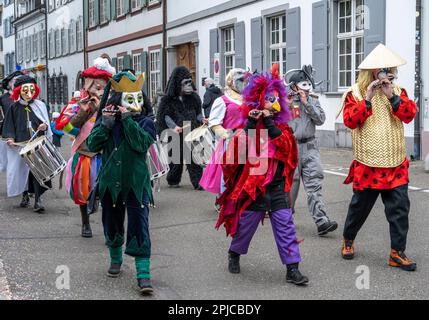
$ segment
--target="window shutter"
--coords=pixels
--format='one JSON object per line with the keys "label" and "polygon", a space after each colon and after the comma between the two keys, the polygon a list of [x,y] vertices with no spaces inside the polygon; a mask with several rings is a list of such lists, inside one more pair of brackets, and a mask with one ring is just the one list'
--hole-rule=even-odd
{"label": "window shutter", "polygon": [[129,13],[130,11],[130,1],[128,0],[124,0],[123,3],[124,7],[124,11],[123,12],[125,15]]}
{"label": "window shutter", "polygon": [[149,96],[149,87],[150,75],[150,71],[148,68],[148,53],[147,51],[143,51],[141,55],[141,70],[142,74],[144,71],[145,75],[145,80],[142,90],[143,88],[143,92],[148,96]]}
{"label": "window shutter", "polygon": [[110,0],[107,2],[110,2],[110,10],[111,18],[110,16],[111,20],[117,19],[116,18],[116,1],[120,1],[118,0]]}
{"label": "window shutter", "polygon": [[99,0],[95,0],[94,3],[94,26],[95,26],[99,25],[100,21],[100,2]]}
{"label": "window shutter", "polygon": [[384,44],[386,40],[386,0],[365,0],[365,5],[370,14],[367,15],[370,17],[370,28],[366,28],[364,34],[364,46],[365,58],[378,44],[382,43]]}
{"label": "window shutter", "polygon": [[259,72],[263,70],[263,58],[262,35],[262,17],[258,17],[251,20],[251,44],[252,58],[251,65],[252,71],[258,70]]}
{"label": "window shutter", "polygon": [[83,24],[84,30],[87,30],[89,21],[89,0],[83,0]]}
{"label": "window shutter", "polygon": [[112,58],[112,65],[116,70],[117,68],[117,58],[115,57],[116,58]]}
{"label": "window shutter", "polygon": [[115,0],[107,0],[105,1],[106,11],[106,21],[110,21],[112,17],[112,16],[111,9],[112,11],[111,1],[115,2],[113,1]]}
{"label": "window shutter", "polygon": [[218,29],[213,29],[209,31],[210,39],[210,77],[213,78],[214,76],[214,54],[219,52],[219,36],[218,38],[219,33]]}
{"label": "window shutter", "polygon": [[324,92],[328,91],[328,67],[329,58],[328,55],[328,43],[329,39],[328,32],[328,0],[325,0],[313,3],[312,14],[312,32],[313,36],[312,41],[312,60],[313,66],[316,71],[316,82],[324,81],[317,89],[317,91]]}
{"label": "window shutter", "polygon": [[246,56],[245,35],[245,23],[243,22],[239,22],[235,24],[235,67],[238,68],[246,69]]}
{"label": "window shutter", "polygon": [[123,68],[126,69],[131,69],[132,67],[132,59],[131,55],[127,55],[123,57]]}
{"label": "window shutter", "polygon": [[287,70],[297,69],[301,69],[301,8],[299,7],[286,10],[286,64]]}
{"label": "window shutter", "polygon": [[163,92],[164,84],[164,58],[163,60],[164,54],[164,50],[162,47],[160,50],[160,86],[159,90]]}

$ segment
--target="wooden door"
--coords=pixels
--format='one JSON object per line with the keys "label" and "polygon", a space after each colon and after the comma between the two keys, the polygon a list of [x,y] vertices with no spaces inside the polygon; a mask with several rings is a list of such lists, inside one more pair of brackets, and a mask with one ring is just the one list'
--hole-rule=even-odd
{"label": "wooden door", "polygon": [[176,64],[179,66],[183,66],[187,67],[190,71],[192,75],[192,79],[196,85],[196,64],[195,49],[195,45],[192,43],[187,43],[181,45],[177,47]]}

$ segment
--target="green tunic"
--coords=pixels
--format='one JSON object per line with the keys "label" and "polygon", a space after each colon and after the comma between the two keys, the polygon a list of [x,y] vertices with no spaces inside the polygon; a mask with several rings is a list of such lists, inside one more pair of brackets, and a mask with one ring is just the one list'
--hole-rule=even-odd
{"label": "green tunic", "polygon": [[154,142],[153,137],[141,127],[130,116],[122,120],[123,128],[123,138],[115,153],[105,168],[105,165],[110,155],[115,149],[113,130],[102,124],[94,128],[87,140],[88,149],[92,152],[102,152],[102,171],[99,182],[99,195],[101,200],[106,192],[110,192],[113,202],[116,203],[120,195],[124,202],[128,197],[129,192],[132,190],[141,204],[144,190],[148,193],[150,201],[153,201],[150,177],[146,162],[147,154],[149,148]]}

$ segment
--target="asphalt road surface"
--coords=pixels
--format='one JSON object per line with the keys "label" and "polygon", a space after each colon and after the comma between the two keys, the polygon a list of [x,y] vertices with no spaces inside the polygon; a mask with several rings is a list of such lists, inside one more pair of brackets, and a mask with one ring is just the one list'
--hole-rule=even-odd
{"label": "asphalt road surface", "polygon": [[[357,239],[357,258],[352,261],[342,260],[340,253],[342,229],[352,192],[350,187],[342,184],[351,160],[351,152],[347,150],[322,150],[325,173],[324,193],[330,217],[338,222],[340,227],[337,232],[323,238],[317,237],[315,226],[307,210],[305,193],[301,190],[295,221],[299,238],[304,240],[301,245],[302,258],[301,269],[310,279],[310,284],[304,288],[296,287],[285,283],[285,267],[281,265],[268,219],[259,229],[253,241],[248,255],[241,259],[242,271],[240,275],[230,275],[227,270],[227,252],[230,240],[226,238],[224,230],[215,230],[214,226],[217,216],[213,208],[214,195],[192,189],[185,171],[182,189],[168,189],[163,181],[161,192],[155,194],[157,208],[151,210],[152,270],[153,282],[156,292],[152,299],[347,299],[429,299],[429,174],[425,173],[421,162],[413,163],[410,170],[411,180],[410,198],[412,203],[408,249],[407,254],[418,263],[418,271],[413,274],[390,268],[387,263],[390,243],[388,226],[380,199]],[[117,280],[105,276],[109,261],[104,242],[100,211],[91,218],[94,235],[92,239],[80,238],[80,214],[78,209],[67,196],[64,190],[58,190],[58,181],[53,190],[47,193],[44,199],[47,211],[44,215],[33,213],[31,209],[21,209],[17,207],[20,199],[6,199],[5,173],[0,175],[0,299],[143,299],[137,291],[133,258],[125,257],[123,272]]]}

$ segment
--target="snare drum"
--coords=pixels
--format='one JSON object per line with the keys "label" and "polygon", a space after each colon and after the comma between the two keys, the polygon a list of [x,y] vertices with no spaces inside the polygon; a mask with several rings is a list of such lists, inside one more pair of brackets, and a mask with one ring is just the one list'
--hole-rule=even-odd
{"label": "snare drum", "polygon": [[46,187],[46,183],[62,172],[66,167],[67,163],[54,145],[44,135],[30,142],[24,147],[21,149],[20,154],[23,159],[36,179],[42,186]]}
{"label": "snare drum", "polygon": [[152,181],[160,178],[168,173],[170,169],[168,161],[168,157],[164,150],[161,142],[158,140],[153,144],[152,144],[148,151],[147,156],[147,165],[150,175],[151,182]]}
{"label": "snare drum", "polygon": [[192,156],[195,163],[203,167],[207,166],[207,165],[211,159],[213,153],[215,149],[214,140],[213,134],[206,124],[200,127],[195,129],[187,135],[184,140],[186,142],[191,144]]}

